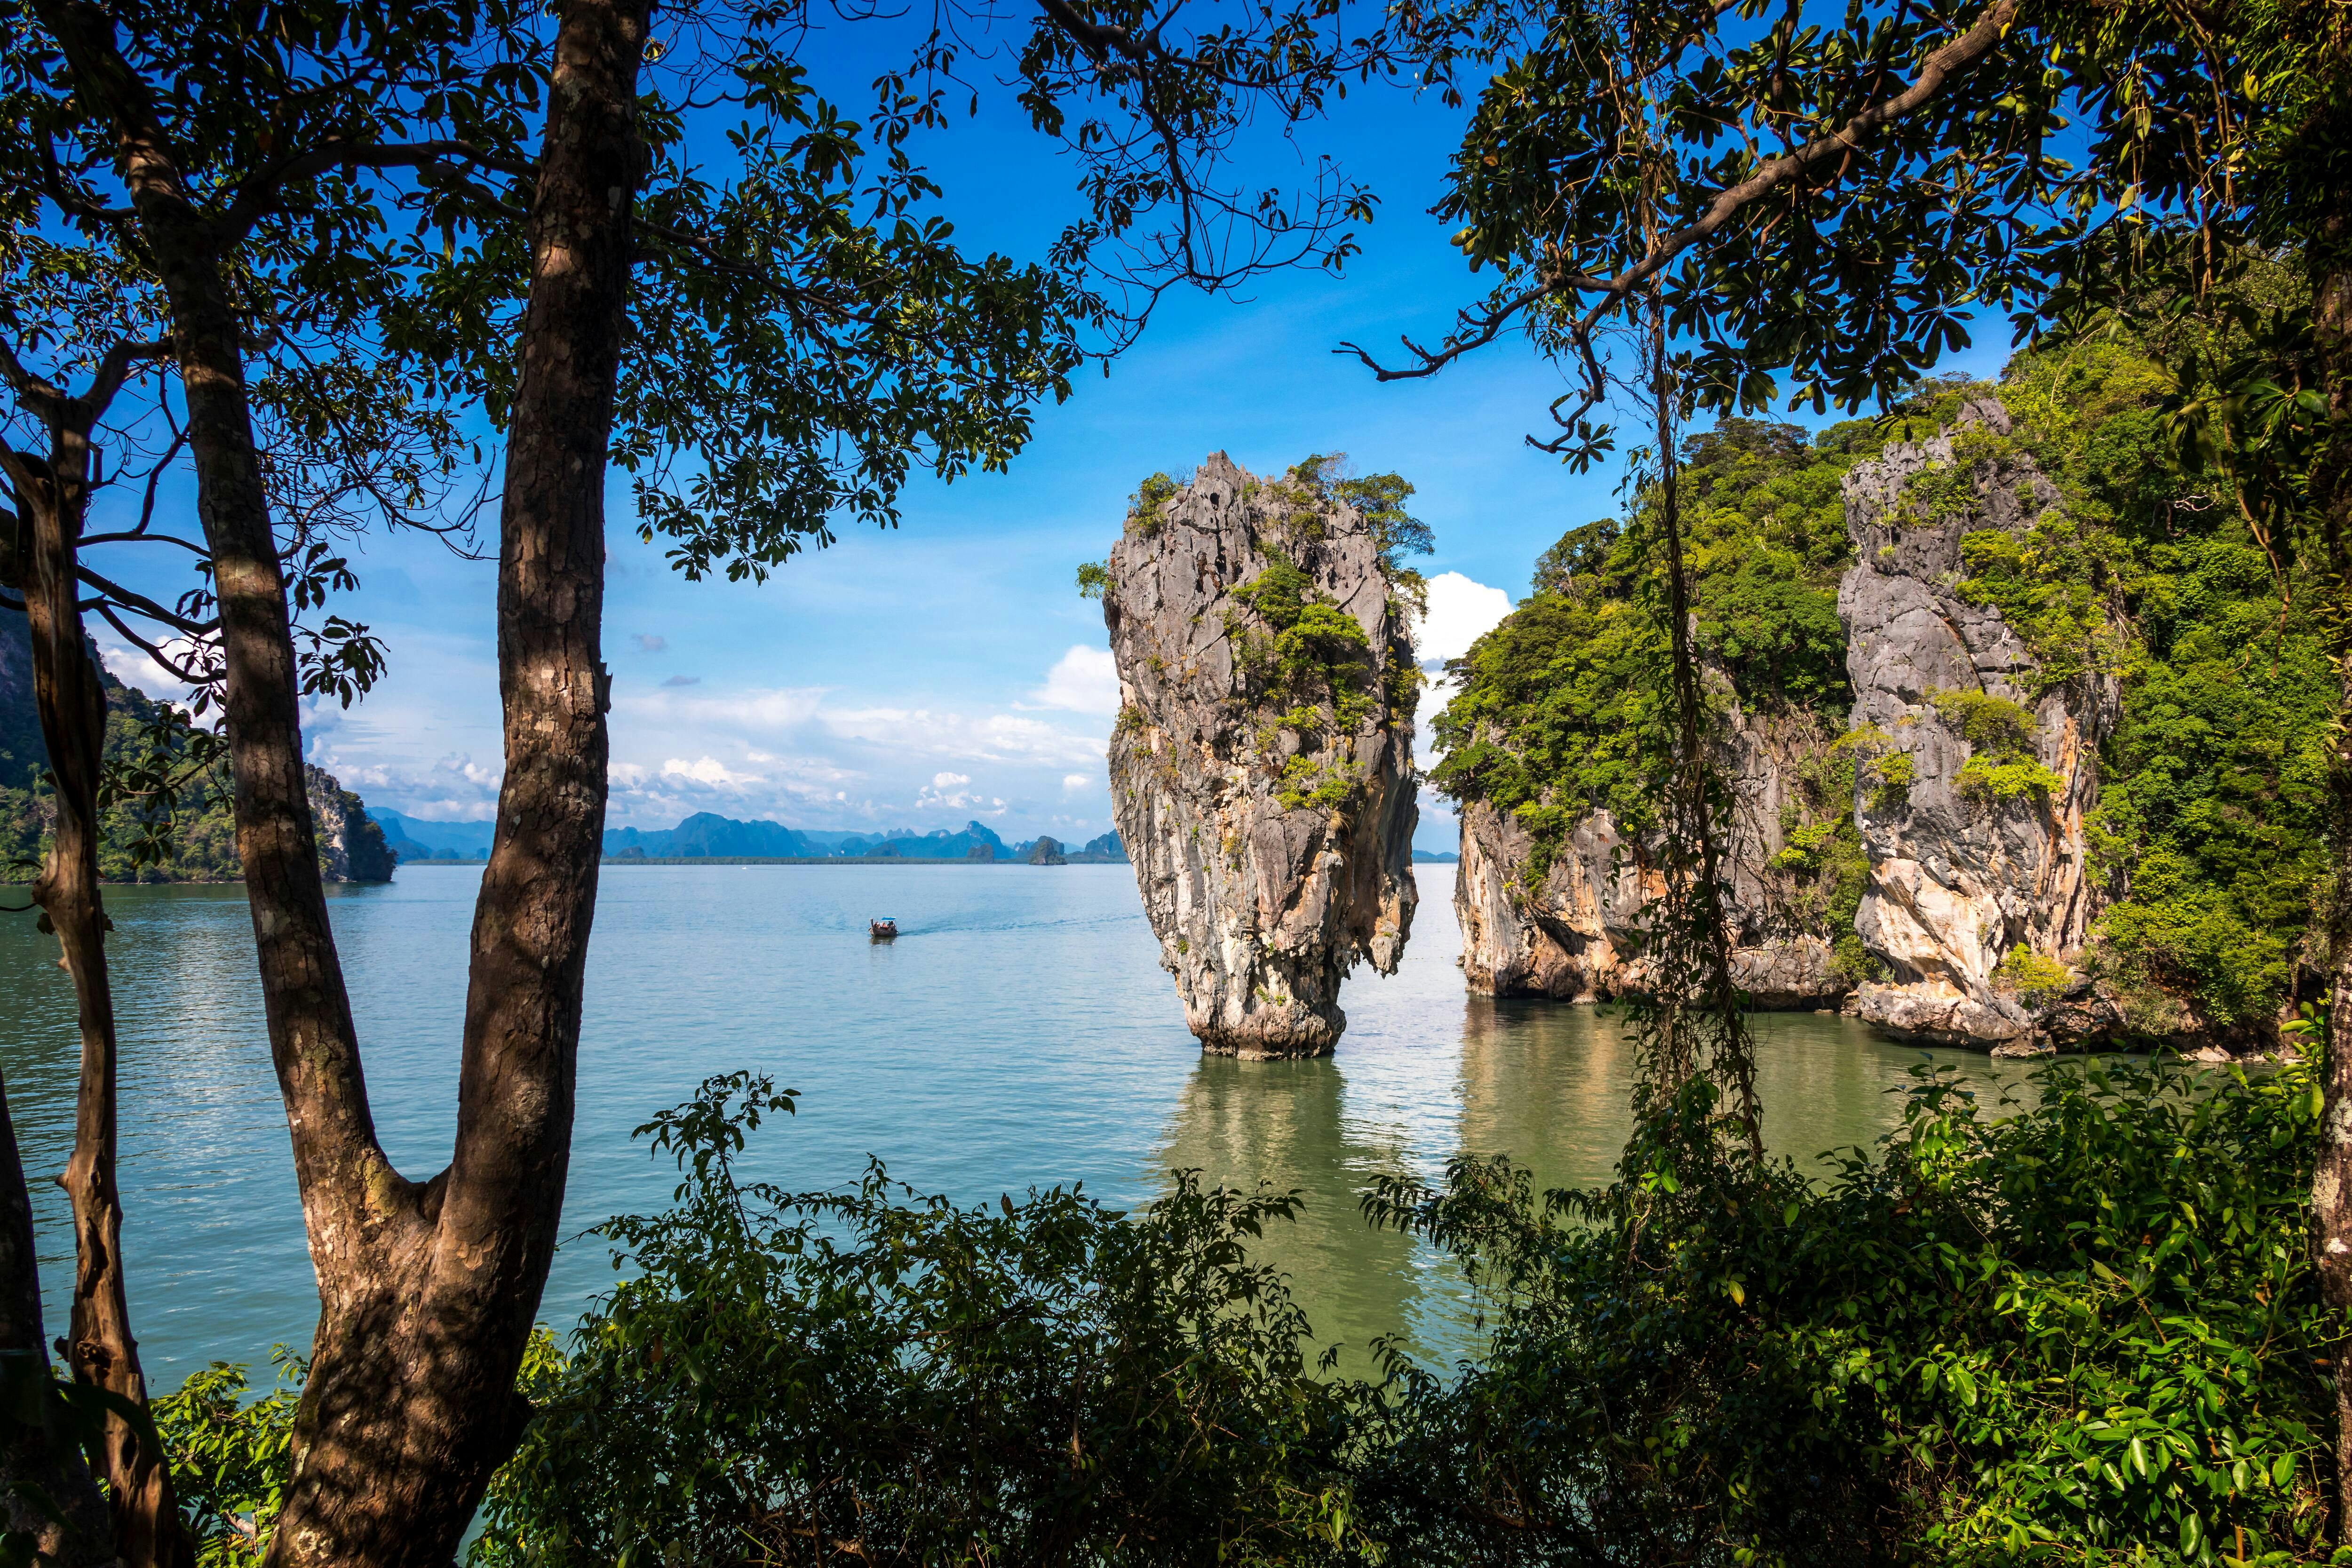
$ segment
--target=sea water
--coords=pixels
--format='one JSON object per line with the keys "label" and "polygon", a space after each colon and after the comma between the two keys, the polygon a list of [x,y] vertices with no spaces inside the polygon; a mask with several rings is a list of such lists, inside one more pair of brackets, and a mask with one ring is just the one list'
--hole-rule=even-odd
{"label": "sea water", "polygon": [[[604,868],[589,965],[577,1116],[562,1234],[541,1315],[560,1329],[614,1279],[607,1246],[581,1231],[609,1215],[663,1207],[677,1176],[630,1133],[711,1074],[749,1068],[801,1091],[798,1114],[763,1126],[742,1165],[748,1175],[801,1190],[854,1184],[872,1154],[915,1188],[975,1203],[1034,1186],[1076,1184],[1121,1207],[1150,1202],[1174,1167],[1301,1193],[1301,1219],[1269,1230],[1264,1253],[1286,1269],[1320,1341],[1343,1342],[1353,1363],[1374,1335],[1403,1332],[1419,1354],[1443,1362],[1474,1345],[1469,1302],[1454,1270],[1428,1248],[1366,1225],[1357,1205],[1378,1173],[1438,1174],[1454,1155],[1510,1153],[1549,1185],[1605,1182],[1626,1135],[1631,1054],[1617,1020],[1588,1005],[1471,997],[1462,986],[1450,866],[1418,866],[1421,901],[1405,962],[1392,978],[1360,969],[1342,993],[1349,1026],[1335,1057],[1299,1063],[1205,1058],[1189,1035],[1127,867],[847,865]],[[317,1305],[240,886],[107,889],[121,1040],[121,1180],[133,1321],[152,1384],[165,1391],[213,1359],[259,1364],[273,1344],[305,1345]],[[379,1134],[398,1167],[421,1180],[449,1159],[476,867],[407,867],[389,884],[330,889]],[[50,1181],[70,1152],[77,1058],[73,995],[54,942],[23,915],[0,920],[0,1066],[36,1205],[49,1332],[62,1331],[71,1245],[63,1194]],[[1877,1139],[1901,1120],[1900,1090],[1923,1054],[1838,1016],[1781,1014],[1754,1020],[1768,1142],[1799,1159]],[[1937,1053],[1989,1089],[2020,1076],[1975,1054]],[[871,943],[867,921],[897,916],[898,942]]]}

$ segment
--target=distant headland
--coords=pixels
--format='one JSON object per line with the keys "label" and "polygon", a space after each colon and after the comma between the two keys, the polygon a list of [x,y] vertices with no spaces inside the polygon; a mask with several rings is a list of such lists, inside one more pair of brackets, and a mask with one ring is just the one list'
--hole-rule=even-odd
{"label": "distant headland", "polygon": [[[1008,844],[980,821],[969,821],[961,830],[919,833],[912,828],[867,832],[795,829],[768,819],[744,821],[706,812],[694,814],[668,829],[615,828],[605,831],[603,847],[607,863],[668,862],[829,862],[856,859],[961,863],[1126,864],[1129,857],[1115,830],[1076,848],[1046,837]],[[402,863],[478,861],[487,858],[495,826],[492,821],[433,821],[411,817],[390,808],[370,807],[366,814],[382,829],[386,844]]]}

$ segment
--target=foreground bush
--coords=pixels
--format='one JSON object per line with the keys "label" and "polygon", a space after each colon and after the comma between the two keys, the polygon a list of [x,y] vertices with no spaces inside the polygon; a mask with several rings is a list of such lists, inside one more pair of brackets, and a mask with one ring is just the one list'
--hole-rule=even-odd
{"label": "foreground bush", "polygon": [[[1388,1346],[1381,1383],[1343,1381],[1304,1362],[1310,1330],[1276,1270],[1249,1255],[1291,1199],[1202,1190],[1190,1176],[1139,1218],[1059,1189],[970,1209],[894,1187],[877,1165],[855,1192],[791,1194],[739,1180],[732,1163],[763,1114],[791,1101],[739,1073],[644,1129],[681,1167],[675,1208],[601,1226],[633,1273],[587,1318],[566,1361],[542,1335],[523,1379],[541,1415],[491,1490],[478,1564],[1434,1564],[2275,1563],[2324,1560],[2322,1500],[2332,1484],[2329,1328],[2307,1260],[2307,1187],[2319,1097],[2306,1064],[2251,1079],[2108,1060],[2045,1068],[2031,1103],[1996,1119],[1949,1075],[1922,1072],[1901,1130],[1818,1183],[1726,1152],[1704,1088],[1649,1122],[1607,1191],[1540,1195],[1507,1161],[1459,1161],[1440,1185],[1391,1179],[1366,1204],[1374,1219],[1425,1237],[1466,1267],[1492,1309],[1491,1348],[1443,1376]],[[208,1564],[250,1562],[271,1525],[290,1437],[291,1393],[240,1405],[241,1377],[216,1367],[157,1409]]]}
{"label": "foreground bush", "polygon": [[601,1226],[637,1277],[617,1287],[583,1324],[568,1369],[493,1492],[478,1560],[488,1563],[1186,1563],[1314,1561],[1354,1539],[1342,1451],[1361,1388],[1311,1376],[1302,1358],[1309,1330],[1275,1269],[1245,1256],[1267,1219],[1290,1215],[1290,1198],[1202,1191],[1190,1179],[1134,1221],[1060,1188],[971,1209],[894,1188],[877,1163],[854,1194],[790,1194],[739,1181],[731,1161],[764,1110],[791,1105],[764,1080],[740,1074],[709,1081],[698,1100],[641,1130],[677,1158],[683,1177],[671,1212]]}
{"label": "foreground bush", "polygon": [[2322,1357],[2331,1335],[2307,1257],[2309,1151],[2320,1105],[2314,1070],[2299,1064],[2260,1079],[2189,1075],[2143,1063],[2110,1061],[2045,1068],[2033,1106],[1995,1120],[1949,1074],[1922,1073],[1902,1129],[1873,1156],[1855,1151],[1825,1184],[1717,1155],[1703,1089],[1629,1151],[1622,1181],[1601,1194],[1537,1196],[1507,1162],[1457,1162],[1441,1187],[1392,1179],[1367,1207],[1458,1254],[1497,1306],[1492,1351],[1447,1380],[1396,1362],[1393,1399],[1361,1482],[1369,1525],[1402,1562],[1504,1563],[2196,1563],[2290,1560],[2317,1553],[2335,1402]]}

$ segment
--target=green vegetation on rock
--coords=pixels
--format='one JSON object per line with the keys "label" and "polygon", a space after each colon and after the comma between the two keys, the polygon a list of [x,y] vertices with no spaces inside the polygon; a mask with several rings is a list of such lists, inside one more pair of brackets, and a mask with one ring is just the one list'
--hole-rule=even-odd
{"label": "green vegetation on rock", "polygon": [[[1684,488],[1698,650],[1749,712],[1805,710],[1842,731],[1848,703],[1835,584],[1850,561],[1838,481],[1890,441],[1951,433],[1955,456],[1911,479],[1890,522],[1946,521],[2004,483],[2029,504],[2020,532],[1981,528],[1962,536],[1961,598],[1998,611],[2040,661],[2032,698],[2082,678],[2115,679],[2122,710],[2099,752],[2100,804],[2084,827],[2111,896],[2087,963],[2126,995],[2175,999],[2217,1025],[2261,1023],[2289,999],[2324,863],[2325,745],[2336,695],[2316,580],[2253,528],[2228,474],[2212,460],[2188,459],[2168,411],[2185,394],[2154,355],[2181,360],[2220,331],[2188,321],[2162,342],[2132,336],[2116,324],[2018,356],[1997,385],[1948,377],[1923,384],[1885,421],[1843,423],[1809,438],[1795,427],[1735,420],[1687,442]],[[1454,666],[1462,689],[1434,724],[1443,756],[1433,780],[1444,794],[1515,813],[1536,840],[1528,879],[1538,884],[1577,821],[1601,808],[1634,833],[1649,829],[1665,728],[1666,654],[1652,528],[1642,510],[1570,531],[1538,561],[1532,595]],[[1966,689],[1932,694],[1940,716],[1972,749],[1958,783],[1982,803],[2047,799],[2063,782],[2039,759],[2032,711],[2010,699]],[[1874,812],[1906,801],[1918,766],[1899,738],[1864,729],[1839,742]],[[1969,400],[1990,395],[2010,412],[2011,433],[1952,424]],[[1825,934],[1858,956],[1850,914],[1831,905]],[[1828,862],[1810,851],[1774,868],[1809,877]],[[1836,814],[1789,823],[1809,836]]]}
{"label": "green vegetation on rock", "polygon": [[[1604,520],[1570,531],[1538,561],[1531,595],[1449,668],[1461,689],[1433,724],[1442,757],[1432,780],[1457,802],[1482,801],[1517,816],[1535,840],[1527,881],[1538,886],[1570,831],[1591,811],[1603,808],[1630,835],[1651,831],[1671,716],[1660,549],[1653,516],[1643,507],[1626,521]],[[1840,481],[1854,464],[1876,454],[1880,441],[1868,423],[1849,421],[1812,437],[1790,426],[1735,419],[1685,442],[1681,496],[1698,651],[1729,680],[1717,697],[1766,715],[1818,714],[1828,735],[1842,732],[1848,696],[1836,600],[1838,576],[1850,562]],[[1848,855],[1780,868],[1787,875],[1830,879],[1811,885],[1819,919],[1834,923],[1836,906],[1861,896]],[[1833,836],[1851,813],[1852,764],[1822,757],[1827,767],[1798,826],[1826,826]]]}

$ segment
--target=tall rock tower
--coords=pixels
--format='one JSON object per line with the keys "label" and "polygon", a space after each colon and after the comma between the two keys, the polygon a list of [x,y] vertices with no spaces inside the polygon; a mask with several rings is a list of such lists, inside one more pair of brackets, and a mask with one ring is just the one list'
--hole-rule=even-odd
{"label": "tall rock tower", "polygon": [[1261,481],[1215,452],[1186,486],[1148,482],[1110,558],[1103,606],[1123,698],[1108,755],[1114,810],[1162,957],[1205,1049],[1253,1058],[1329,1053],[1345,1027],[1339,984],[1360,958],[1393,973],[1408,937],[1416,900],[1409,853],[1417,815],[1412,717],[1419,682],[1402,603],[1374,528],[1307,468]]}

